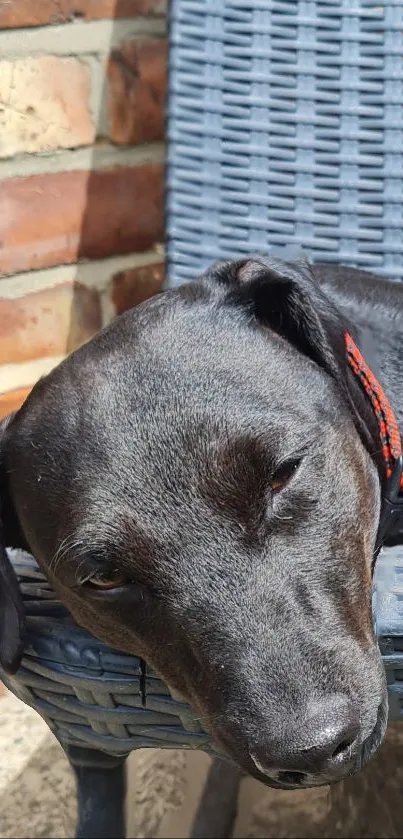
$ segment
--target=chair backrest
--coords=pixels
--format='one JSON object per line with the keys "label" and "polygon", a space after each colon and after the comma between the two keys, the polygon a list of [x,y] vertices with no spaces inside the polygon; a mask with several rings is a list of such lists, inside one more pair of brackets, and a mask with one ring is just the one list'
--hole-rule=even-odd
{"label": "chair backrest", "polygon": [[170,0],[170,71],[168,131],[167,207],[168,265],[170,284],[191,279],[214,260],[257,251],[261,252],[291,244],[306,250],[315,261],[337,261],[372,269],[399,281],[403,277],[403,0],[248,0]]}

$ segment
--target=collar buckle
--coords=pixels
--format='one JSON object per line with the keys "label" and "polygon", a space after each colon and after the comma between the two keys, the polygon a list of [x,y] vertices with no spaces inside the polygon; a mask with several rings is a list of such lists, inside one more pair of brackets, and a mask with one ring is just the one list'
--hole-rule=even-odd
{"label": "collar buckle", "polygon": [[403,531],[403,492],[401,492],[403,471],[403,456],[401,455],[396,460],[393,467],[392,472],[386,482],[385,491],[382,501],[382,505],[380,518],[376,542],[376,554],[387,540],[392,539],[397,536]]}

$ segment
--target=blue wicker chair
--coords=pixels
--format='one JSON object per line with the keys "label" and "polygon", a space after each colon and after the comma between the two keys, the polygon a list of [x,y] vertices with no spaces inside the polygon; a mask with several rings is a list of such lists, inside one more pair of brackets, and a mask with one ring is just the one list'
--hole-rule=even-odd
{"label": "blue wicker chair", "polygon": [[[319,0],[172,0],[170,6],[170,76],[168,109],[167,225],[168,273],[171,285],[191,279],[215,259],[292,245],[305,250],[313,260],[340,261],[372,269],[400,281],[403,274],[403,0]],[[43,716],[66,751],[77,775],[79,806],[78,837],[123,837],[124,759],[133,749],[145,747],[213,749],[190,708],[171,695],[167,687],[138,659],[108,648],[74,624],[51,590],[31,557],[13,554],[28,613],[28,642],[21,668],[15,676],[6,680],[10,689]],[[403,665],[403,549],[384,551],[378,561],[374,591],[374,616],[389,685],[390,719],[402,719]]]}

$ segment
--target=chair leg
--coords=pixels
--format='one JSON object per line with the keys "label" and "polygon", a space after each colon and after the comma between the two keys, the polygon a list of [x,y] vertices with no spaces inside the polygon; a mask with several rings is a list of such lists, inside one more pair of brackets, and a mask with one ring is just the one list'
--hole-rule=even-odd
{"label": "chair leg", "polygon": [[242,773],[236,766],[228,762],[215,758],[212,763],[195,817],[191,833],[191,839],[228,839],[232,834],[236,818],[239,787]]}
{"label": "chair leg", "polygon": [[78,819],[76,831],[76,839],[125,839],[126,834],[125,819],[126,771],[125,763],[127,757],[113,757],[89,748],[73,747],[67,746],[65,750],[75,773],[77,786],[78,814]]}

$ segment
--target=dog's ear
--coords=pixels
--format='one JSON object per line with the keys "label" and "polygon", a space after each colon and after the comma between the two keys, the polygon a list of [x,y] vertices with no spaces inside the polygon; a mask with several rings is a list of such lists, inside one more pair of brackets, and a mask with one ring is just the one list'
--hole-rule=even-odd
{"label": "dog's ear", "polygon": [[4,462],[4,446],[6,431],[12,420],[11,416],[0,422],[0,663],[4,671],[8,673],[13,673],[18,669],[21,659],[24,644],[25,628],[25,611],[17,578],[7,552],[6,547],[21,547],[24,543],[23,537],[19,534],[17,517],[9,495],[7,475]]}
{"label": "dog's ear", "polygon": [[271,329],[283,337],[304,354],[309,357],[336,379],[340,378],[341,368],[345,366],[344,329],[339,314],[317,284],[309,265],[305,260],[293,263],[284,262],[273,258],[262,257],[219,266],[214,276],[220,283],[227,287],[227,300],[246,308],[258,323]]}
{"label": "dog's ear", "polygon": [[247,310],[258,323],[273,330],[317,364],[335,380],[349,408],[358,432],[364,444],[370,452],[374,452],[374,442],[378,443],[378,429],[372,410],[348,364],[345,346],[345,334],[349,327],[336,307],[318,283],[308,262],[303,259],[292,263],[269,257],[258,257],[220,265],[213,271],[212,278],[224,291],[228,302]]}

